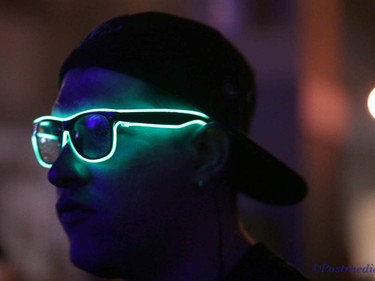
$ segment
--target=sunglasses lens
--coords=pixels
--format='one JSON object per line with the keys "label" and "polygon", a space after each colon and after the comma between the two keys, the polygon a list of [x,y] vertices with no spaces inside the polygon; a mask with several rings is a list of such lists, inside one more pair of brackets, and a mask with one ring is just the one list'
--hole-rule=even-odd
{"label": "sunglasses lens", "polygon": [[98,114],[90,114],[82,117],[75,122],[73,129],[71,132],[71,138],[74,146],[78,153],[84,157],[90,159],[98,159],[104,157],[110,153],[112,146],[112,127],[110,123],[107,118],[102,115]]}
{"label": "sunglasses lens", "polygon": [[62,130],[59,122],[53,121],[41,121],[37,126],[35,135],[38,149],[39,155],[41,159],[40,160],[47,164],[52,164],[57,158],[60,152],[61,148]]}

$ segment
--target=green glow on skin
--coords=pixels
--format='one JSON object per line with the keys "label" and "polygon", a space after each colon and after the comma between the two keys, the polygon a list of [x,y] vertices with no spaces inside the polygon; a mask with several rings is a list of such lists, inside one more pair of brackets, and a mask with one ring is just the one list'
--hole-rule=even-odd
{"label": "green glow on skin", "polygon": [[46,163],[39,152],[37,141],[37,136],[51,140],[58,140],[58,137],[53,135],[42,133],[36,133],[36,126],[39,122],[42,126],[44,123],[52,120],[62,122],[71,120],[82,114],[92,113],[107,112],[130,113],[142,113],[155,112],[166,113],[187,114],[205,119],[206,121],[199,119],[194,119],[184,123],[176,125],[164,124],[143,123],[123,121],[118,121],[113,124],[112,133],[113,134],[111,150],[106,156],[96,159],[89,159],[79,154],[70,139],[70,135],[68,131],[63,131],[62,140],[60,151],[68,143],[76,156],[82,160],[91,163],[98,163],[103,162],[111,158],[115,152],[117,144],[117,130],[118,126],[125,127],[133,127],[133,126],[154,128],[169,129],[181,129],[191,125],[197,125],[204,126],[210,119],[208,116],[200,112],[191,110],[171,109],[126,109],[122,110],[114,109],[103,108],[99,109],[93,109],[82,111],[64,118],[52,116],[43,116],[35,119],[33,123],[35,127],[31,140],[34,152],[39,163],[42,167],[51,168],[53,164]]}

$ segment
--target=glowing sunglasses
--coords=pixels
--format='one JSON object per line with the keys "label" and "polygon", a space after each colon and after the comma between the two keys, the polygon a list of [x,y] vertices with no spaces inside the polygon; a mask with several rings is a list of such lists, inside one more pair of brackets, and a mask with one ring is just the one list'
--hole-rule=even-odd
{"label": "glowing sunglasses", "polygon": [[32,144],[35,155],[40,165],[46,168],[50,168],[58,157],[65,145],[69,142],[73,152],[81,159],[88,162],[95,163],[102,162],[111,158],[116,149],[117,141],[117,127],[126,127],[137,126],[170,129],[180,129],[195,124],[203,126],[211,119],[208,116],[200,112],[188,110],[170,109],[131,109],[127,110],[105,109],[93,109],[91,110],[86,110],[65,118],[61,118],[52,116],[43,116],[35,119],[33,123]]}

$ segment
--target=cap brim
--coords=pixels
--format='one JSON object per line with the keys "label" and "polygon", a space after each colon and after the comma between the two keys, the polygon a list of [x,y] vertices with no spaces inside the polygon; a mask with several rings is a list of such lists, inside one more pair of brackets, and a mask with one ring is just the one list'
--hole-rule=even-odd
{"label": "cap brim", "polygon": [[232,131],[230,132],[232,143],[232,147],[236,163],[231,164],[236,166],[235,171],[232,171],[237,191],[245,194],[259,201],[270,204],[281,205],[290,205],[300,202],[307,195],[307,185],[303,178],[287,166],[264,149],[248,138],[240,133]]}

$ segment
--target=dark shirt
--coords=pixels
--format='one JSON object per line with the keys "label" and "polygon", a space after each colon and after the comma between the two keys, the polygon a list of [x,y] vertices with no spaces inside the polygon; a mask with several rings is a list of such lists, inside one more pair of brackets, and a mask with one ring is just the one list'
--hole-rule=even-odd
{"label": "dark shirt", "polygon": [[262,243],[257,243],[251,248],[227,276],[223,281],[304,281],[309,280],[289,264],[273,253]]}

